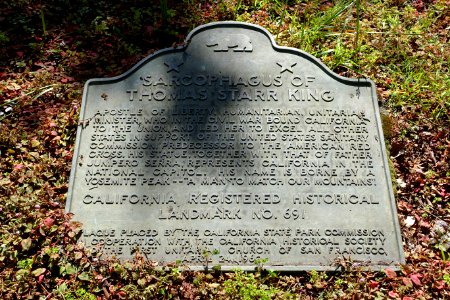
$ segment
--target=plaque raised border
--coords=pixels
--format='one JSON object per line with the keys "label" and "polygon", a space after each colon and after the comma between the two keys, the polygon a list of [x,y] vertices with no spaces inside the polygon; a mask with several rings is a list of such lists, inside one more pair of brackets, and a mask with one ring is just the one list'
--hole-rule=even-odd
{"label": "plaque raised border", "polygon": [[[131,245],[155,245],[161,248],[147,258],[167,262],[186,259],[187,252],[170,252],[174,247],[167,244],[169,237],[192,248],[194,240],[204,244],[197,246],[197,260],[184,260],[191,270],[200,270],[218,265],[225,271],[238,267],[244,270],[254,270],[256,263],[263,261],[266,268],[283,271],[336,270],[336,258],[351,258],[354,264],[375,270],[387,267],[396,268],[405,262],[378,106],[375,83],[368,79],[349,79],[334,73],[318,59],[298,49],[278,46],[270,33],[260,26],[238,22],[216,22],[197,27],[188,35],[184,46],[157,51],[120,76],[87,80],[84,90],[65,211],[74,213],[74,218],[85,224],[83,238],[91,246],[124,244],[128,254],[111,253],[121,258],[130,258]],[[186,121],[185,131],[200,132],[188,126],[199,127],[205,137],[207,132],[217,140],[212,143],[197,140],[198,144],[213,149],[222,136],[226,141],[244,141],[244,132],[252,131],[245,125],[230,126],[239,119],[222,117],[243,103],[249,108],[263,105],[267,110],[259,119],[264,119],[261,131],[254,131],[256,150],[262,154],[246,166],[258,165],[258,158],[267,162],[263,174],[272,177],[260,185],[208,183],[188,185],[170,181],[169,186],[144,184],[140,177],[146,177],[147,171],[130,163],[130,151],[123,159],[124,167],[117,167],[117,176],[125,177],[119,170],[127,170],[136,183],[125,182],[122,187],[89,185],[86,177],[104,176],[109,172],[109,180],[115,176],[111,166],[91,172],[86,172],[96,137],[112,144],[128,141],[146,115],[150,121],[152,107],[158,110],[155,114],[163,118],[161,111],[183,98],[187,101],[177,110],[171,110],[171,117],[190,107],[195,107],[195,97],[204,101],[199,103],[202,110],[185,112],[190,118],[202,113],[220,120],[224,135],[218,135],[214,122],[202,120]],[[312,155],[333,155],[316,149],[330,149],[334,156],[309,169],[297,167],[292,159],[289,166],[279,167],[279,157],[287,147],[287,141],[277,148],[273,145],[285,138],[298,141],[297,132],[302,132],[306,138],[323,139],[326,143],[296,143],[302,149],[315,149],[305,153],[299,164],[307,165]],[[202,211],[201,192],[205,194],[205,208],[216,209],[216,203],[228,204],[219,212],[205,211],[205,219],[200,221],[193,217],[185,219],[172,211],[182,207],[182,192],[191,193],[183,199]],[[146,193],[160,192],[168,195],[175,188],[176,204],[166,199],[152,207],[137,208],[131,197],[136,196],[136,203],[146,202]],[[166,98],[165,89],[173,85],[179,90],[194,86],[206,86],[205,91],[197,94],[178,94],[171,103],[162,105]],[[110,112],[117,107],[125,117],[113,120],[121,126],[115,127],[105,120],[107,136],[94,130],[95,124],[104,124],[101,118],[104,111]],[[286,117],[287,122],[295,125],[284,127],[274,121],[277,113],[271,115],[270,109],[276,109],[286,116],[297,107],[303,107],[296,118]],[[337,177],[342,174],[341,184],[361,180],[368,191],[356,183],[341,187],[322,176]],[[305,179],[309,171],[328,187],[315,186]],[[230,232],[240,227],[253,234],[237,236]],[[99,164],[114,160],[110,150],[107,157],[100,156]],[[115,224],[127,224],[127,220],[135,226],[122,231]],[[243,149],[233,149],[245,156],[254,148]],[[160,211],[159,215],[155,213],[145,222],[145,212]],[[225,253],[224,258],[214,257],[216,248]],[[282,177],[287,181],[276,184],[266,183]],[[253,205],[260,210],[252,213],[244,210]],[[344,129],[334,125],[348,122],[352,124]],[[263,69],[264,54],[271,68]],[[232,152],[210,150],[232,157]],[[340,140],[346,140],[346,148],[339,148]],[[202,176],[210,178],[206,173],[218,167],[209,167]],[[103,198],[110,191],[115,191],[114,197]],[[342,157],[341,169],[333,166]],[[272,75],[270,83],[264,83],[266,76]],[[258,260],[243,259],[251,254]],[[143,151],[146,157],[153,153],[147,149]],[[330,135],[329,128],[340,128]],[[188,174],[184,181],[199,174]],[[359,166],[350,165],[353,157]],[[200,152],[185,154],[192,158]],[[356,173],[365,173],[364,177],[357,177]],[[161,151],[170,152],[170,145]],[[222,176],[238,177],[235,173]],[[215,112],[207,110],[213,104]],[[352,217],[357,225],[352,228]],[[216,86],[225,86],[222,92]],[[332,224],[342,224],[340,229]],[[288,155],[296,155],[294,149]],[[163,87],[157,91],[150,88]],[[164,141],[155,138],[155,143]],[[100,190],[97,196],[90,195]],[[243,70],[236,70],[240,64]],[[355,120],[360,126],[353,126]],[[321,222],[329,224],[322,227]]]}

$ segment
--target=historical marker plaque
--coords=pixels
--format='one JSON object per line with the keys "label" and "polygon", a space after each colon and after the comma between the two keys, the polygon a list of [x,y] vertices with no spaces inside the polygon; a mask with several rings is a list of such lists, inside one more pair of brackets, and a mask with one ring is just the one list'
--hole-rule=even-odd
{"label": "historical marker plaque", "polygon": [[199,27],[189,34],[185,47],[158,51],[118,78],[89,80],[85,87],[67,205],[67,210],[84,224],[82,240],[90,247],[103,246],[105,253],[128,259],[136,247],[150,259],[162,262],[181,261],[195,269],[218,265],[225,269],[236,267],[253,270],[256,259],[267,259],[267,267],[282,270],[333,269],[336,259],[345,257],[374,268],[393,266],[404,261],[401,240],[384,145],[374,84],[368,80],[347,79],[336,75],[311,55],[292,48],[278,47],[267,30],[254,25],[232,22],[218,22]]}

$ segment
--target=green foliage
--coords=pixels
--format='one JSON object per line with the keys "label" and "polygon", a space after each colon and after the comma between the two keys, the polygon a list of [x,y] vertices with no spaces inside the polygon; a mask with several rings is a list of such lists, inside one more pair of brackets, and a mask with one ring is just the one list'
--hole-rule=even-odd
{"label": "green foliage", "polygon": [[0,32],[0,44],[5,44],[10,41],[10,40],[5,32],[1,31]]}
{"label": "green foliage", "polygon": [[256,266],[255,270],[261,272],[264,268],[264,264],[265,264],[269,261],[268,258],[259,258],[255,260],[254,263]]}
{"label": "green foliage", "polygon": [[285,293],[277,288],[266,285],[260,279],[260,273],[246,273],[240,270],[235,270],[230,279],[223,282],[224,290],[229,299],[242,299],[246,300],[257,299],[274,299],[275,297],[280,298],[282,294],[285,300],[294,296],[289,293]]}
{"label": "green foliage", "polygon": [[57,293],[63,298],[67,300],[96,300],[96,296],[88,292],[83,288],[78,289],[74,292],[69,292],[68,293],[67,288],[63,283],[64,287],[60,290],[57,290]]}
{"label": "green foliage", "polygon": [[450,274],[446,273],[448,274],[444,274],[443,276],[443,280],[444,280],[446,284],[450,285]]}
{"label": "green foliage", "polygon": [[19,269],[24,269],[28,270],[31,269],[33,263],[32,259],[28,258],[29,259],[25,259],[18,261],[17,265]]}

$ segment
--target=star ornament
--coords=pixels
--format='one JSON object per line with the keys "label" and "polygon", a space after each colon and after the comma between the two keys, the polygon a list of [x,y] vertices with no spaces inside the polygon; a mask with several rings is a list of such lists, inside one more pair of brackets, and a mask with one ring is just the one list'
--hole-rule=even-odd
{"label": "star ornament", "polygon": [[166,60],[164,63],[165,66],[168,67],[167,73],[170,73],[172,71],[179,72],[179,67],[184,64],[183,63],[182,61],[172,58],[173,59]]}
{"label": "star ornament", "polygon": [[291,72],[289,73],[293,73],[293,72],[292,68],[298,64],[296,63],[290,64],[281,62],[277,62],[276,64],[281,67],[280,74],[281,74],[286,71]]}

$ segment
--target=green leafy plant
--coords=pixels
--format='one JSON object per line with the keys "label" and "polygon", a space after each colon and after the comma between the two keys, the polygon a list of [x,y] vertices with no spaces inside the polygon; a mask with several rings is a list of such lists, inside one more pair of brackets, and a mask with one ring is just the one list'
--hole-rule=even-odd
{"label": "green leafy plant", "polygon": [[[241,270],[234,270],[233,277],[227,280],[223,283],[227,296],[233,299],[272,299],[278,294],[283,294],[283,292],[273,287],[270,287],[260,282],[257,278],[259,277],[259,273],[254,274],[252,273],[245,273]],[[291,297],[289,293],[284,293],[285,298]]]}

